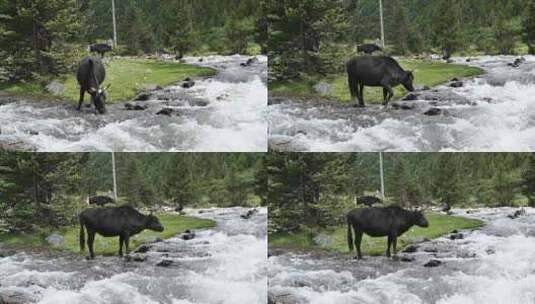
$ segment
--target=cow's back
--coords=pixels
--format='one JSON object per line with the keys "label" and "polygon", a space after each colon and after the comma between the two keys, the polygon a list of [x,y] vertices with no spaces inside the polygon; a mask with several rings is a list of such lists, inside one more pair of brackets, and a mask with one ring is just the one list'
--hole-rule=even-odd
{"label": "cow's back", "polygon": [[[80,63],[77,72],[77,80],[79,84],[82,88],[87,90],[92,87],[96,89],[102,84],[105,79],[106,74],[104,66],[100,58],[91,56],[84,58]],[[95,80],[95,78],[98,82],[98,85]],[[93,70],[90,68],[93,67]]]}
{"label": "cow's back", "polygon": [[391,229],[393,221],[392,215],[391,211],[386,208],[377,208],[373,207],[371,208],[361,208],[355,209],[349,212],[347,216],[349,222],[356,226],[359,229],[371,236],[386,236]]}
{"label": "cow's back", "polygon": [[353,58],[347,64],[348,73],[353,73],[355,79],[362,82],[366,85],[375,86],[380,86],[385,76],[392,76],[396,73],[402,71],[400,66],[393,58],[386,56],[371,56],[367,55]]}
{"label": "cow's back", "polygon": [[132,212],[128,209],[123,207],[108,207],[106,208],[93,208],[84,210],[80,215],[80,219],[86,226],[88,228],[96,231],[103,236],[117,236],[127,228],[129,220],[132,216]]}

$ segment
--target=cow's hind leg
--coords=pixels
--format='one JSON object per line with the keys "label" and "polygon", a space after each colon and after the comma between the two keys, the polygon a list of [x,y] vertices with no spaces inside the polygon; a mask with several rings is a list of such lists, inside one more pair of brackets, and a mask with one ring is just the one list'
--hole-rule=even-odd
{"label": "cow's hind leg", "polygon": [[87,243],[89,251],[89,257],[90,259],[94,259],[94,245],[95,233],[97,232],[88,230],[87,232],[88,236]]}
{"label": "cow's hind leg", "polygon": [[125,250],[126,254],[129,254],[130,250],[129,252],[129,237],[128,233],[125,237],[124,241],[125,243]]}
{"label": "cow's hind leg", "polygon": [[79,112],[81,109],[81,107],[83,103],[84,98],[85,90],[81,88],[80,90],[80,94],[79,103],[77,109]]}
{"label": "cow's hind leg", "polygon": [[393,255],[396,256],[397,252],[397,237],[393,237],[392,243]]}
{"label": "cow's hind leg", "polygon": [[359,107],[365,107],[364,96],[364,84],[363,82],[359,82],[359,98],[358,96],[359,102]]}
{"label": "cow's hind leg", "polygon": [[355,246],[357,251],[357,255],[356,258],[358,259],[362,259],[361,244],[362,240],[363,232],[354,227],[355,235]]}

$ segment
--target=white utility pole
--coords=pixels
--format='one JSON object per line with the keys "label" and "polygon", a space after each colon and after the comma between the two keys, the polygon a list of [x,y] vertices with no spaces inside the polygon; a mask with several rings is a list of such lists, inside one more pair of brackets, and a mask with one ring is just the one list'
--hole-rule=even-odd
{"label": "white utility pole", "polygon": [[383,51],[385,47],[385,41],[384,26],[384,22],[383,9],[382,0],[379,0],[380,14],[381,32],[381,40]]}
{"label": "white utility pole", "polygon": [[115,6],[115,0],[112,0],[112,9],[113,27],[113,47],[116,48],[117,46],[117,34],[116,23]]}
{"label": "white utility pole", "polygon": [[112,169],[113,181],[113,185],[114,199],[116,203],[117,201],[117,185],[116,174],[116,170],[115,159],[114,152],[110,152],[112,153]]}
{"label": "white utility pole", "polygon": [[381,187],[381,198],[384,202],[385,197],[384,184],[383,160],[382,153],[382,152],[379,152],[380,173]]}

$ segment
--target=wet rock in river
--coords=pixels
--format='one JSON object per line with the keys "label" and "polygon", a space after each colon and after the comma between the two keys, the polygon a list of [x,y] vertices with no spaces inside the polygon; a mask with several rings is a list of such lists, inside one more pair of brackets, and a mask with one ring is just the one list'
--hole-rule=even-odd
{"label": "wet rock in river", "polygon": [[172,260],[164,259],[162,260],[156,264],[156,266],[163,267],[168,267],[172,265],[173,263],[173,261]]}
{"label": "wet rock in river", "polygon": [[456,82],[452,82],[450,85],[450,87],[457,88],[463,87],[464,85],[465,84],[461,81],[454,81]]}
{"label": "wet rock in river", "polygon": [[452,234],[448,237],[452,240],[464,239],[464,235],[461,233],[455,233],[453,234]]}
{"label": "wet rock in river", "polygon": [[398,259],[402,262],[411,262],[415,261],[415,258],[413,257],[403,256]]}
{"label": "wet rock in river", "polygon": [[415,106],[410,104],[404,103],[392,103],[392,108],[396,109],[407,110],[411,110],[415,108]]}
{"label": "wet rock in river", "polygon": [[133,253],[145,253],[149,251],[149,250],[153,247],[148,245],[142,244],[144,245],[141,245],[133,251],[135,252]]}
{"label": "wet rock in river", "polygon": [[125,105],[124,105],[126,110],[131,110],[138,111],[145,110],[149,107],[147,105],[141,104],[137,104],[125,103]]}
{"label": "wet rock in river", "polygon": [[244,63],[239,64],[243,67],[247,67],[253,64],[255,64],[259,62],[258,58],[257,57],[254,57],[250,58]]}
{"label": "wet rock in river", "polygon": [[28,133],[31,135],[39,135],[39,132],[34,130],[30,130]]}
{"label": "wet rock in river", "polygon": [[191,78],[187,77],[189,78],[186,78],[182,84],[182,88],[187,89],[192,88],[195,84],[195,80],[194,82]]}
{"label": "wet rock in river", "polygon": [[149,92],[142,92],[140,93],[136,96],[134,100],[137,101],[145,101],[150,100],[150,96],[151,96]]}
{"label": "wet rock in river", "polygon": [[422,114],[429,116],[437,116],[443,114],[444,112],[443,110],[439,108],[434,107],[432,108],[431,108]]}
{"label": "wet rock in river", "polygon": [[496,253],[494,248],[488,248],[487,250],[486,248],[486,253],[489,255],[495,254]]}
{"label": "wet rock in river", "polygon": [[181,236],[182,239],[185,240],[189,240],[194,239],[196,235],[195,236],[195,232],[190,230],[186,230]]}
{"label": "wet rock in river", "polygon": [[155,114],[158,115],[163,115],[170,116],[174,113],[174,109],[170,108],[164,108],[162,109]]}
{"label": "wet rock in river", "polygon": [[427,263],[422,266],[427,267],[437,267],[441,265],[443,263],[440,260],[432,259],[427,262]]}
{"label": "wet rock in river", "polygon": [[417,251],[418,249],[418,247],[414,245],[410,245],[406,247],[402,250],[402,252],[407,253],[413,253]]}
{"label": "wet rock in river", "polygon": [[413,239],[414,244],[415,242],[416,244],[430,241],[430,239],[426,237],[422,236],[418,236]]}
{"label": "wet rock in river", "polygon": [[526,214],[525,208],[524,210],[522,207],[522,209],[515,211],[514,214],[510,215],[507,215],[507,217],[511,219],[515,219],[521,216],[525,216]]}
{"label": "wet rock in river", "polygon": [[402,100],[407,101],[411,101],[418,100],[418,95],[414,93],[410,93],[408,94],[401,99]]}
{"label": "wet rock in river", "polygon": [[255,209],[248,210],[246,214],[243,214],[239,216],[244,219],[248,219],[252,217],[252,216],[258,212],[258,211],[255,207]]}

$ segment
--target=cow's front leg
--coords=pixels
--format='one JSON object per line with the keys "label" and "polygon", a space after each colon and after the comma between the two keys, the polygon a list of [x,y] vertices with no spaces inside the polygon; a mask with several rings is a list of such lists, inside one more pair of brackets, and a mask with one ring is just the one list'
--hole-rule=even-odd
{"label": "cow's front leg", "polygon": [[392,244],[393,248],[392,246],[393,250],[393,255],[396,256],[397,254],[397,237],[396,235],[393,239]]}
{"label": "cow's front leg", "polygon": [[124,239],[123,235],[120,235],[119,242],[119,252],[118,252],[120,257],[124,256],[123,255],[123,247]]}
{"label": "cow's front leg", "polygon": [[88,238],[87,243],[90,255],[89,256],[90,259],[94,259],[94,251],[93,244],[94,246],[95,233],[97,232],[92,231],[88,231]]}
{"label": "cow's front leg", "polygon": [[84,98],[85,90],[81,88],[80,91],[79,103],[77,109],[79,112],[81,109],[81,107],[83,103]]}
{"label": "cow's front leg", "polygon": [[130,253],[129,248],[129,236],[130,235],[126,234],[124,240],[125,246],[125,250],[126,254],[129,254]]}
{"label": "cow's front leg", "polygon": [[389,259],[391,255],[390,254],[390,247],[392,243],[392,239],[389,235],[387,241],[387,246],[386,255]]}

